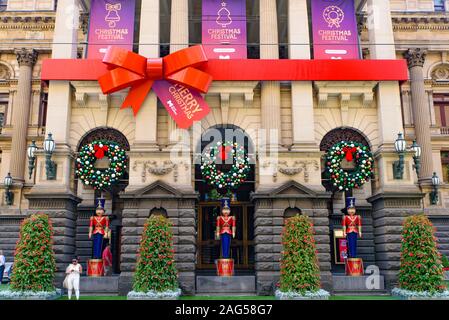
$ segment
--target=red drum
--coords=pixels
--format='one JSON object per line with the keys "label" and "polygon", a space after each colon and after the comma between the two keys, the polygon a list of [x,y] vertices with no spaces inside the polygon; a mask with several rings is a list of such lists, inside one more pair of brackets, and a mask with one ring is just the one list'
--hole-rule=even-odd
{"label": "red drum", "polygon": [[89,259],[88,262],[87,275],[91,277],[102,277],[103,275],[103,263],[102,259]]}
{"label": "red drum", "polygon": [[234,274],[234,260],[232,259],[218,259],[217,261],[216,259],[217,275],[220,276],[233,276]]}
{"label": "red drum", "polygon": [[363,262],[361,258],[347,258],[345,261],[345,271],[347,276],[362,276],[364,272]]}

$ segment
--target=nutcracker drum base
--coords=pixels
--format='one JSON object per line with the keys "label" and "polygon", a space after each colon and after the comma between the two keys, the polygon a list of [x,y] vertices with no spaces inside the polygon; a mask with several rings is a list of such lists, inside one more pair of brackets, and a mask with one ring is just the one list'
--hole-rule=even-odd
{"label": "nutcracker drum base", "polygon": [[364,272],[363,261],[361,258],[347,258],[345,261],[345,272],[347,276],[362,276]]}
{"label": "nutcracker drum base", "polygon": [[103,263],[102,259],[89,259],[87,265],[87,275],[91,277],[102,277],[104,272],[103,267]]}
{"label": "nutcracker drum base", "polygon": [[234,260],[232,259],[218,259],[215,261],[217,269],[217,274],[218,276],[229,277],[234,275]]}

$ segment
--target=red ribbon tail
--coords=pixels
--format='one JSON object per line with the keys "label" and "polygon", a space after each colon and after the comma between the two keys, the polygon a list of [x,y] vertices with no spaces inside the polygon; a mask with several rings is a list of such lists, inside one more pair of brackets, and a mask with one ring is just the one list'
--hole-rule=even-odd
{"label": "red ribbon tail", "polygon": [[134,116],[135,114],[136,116],[150,91],[152,86],[154,82],[153,80],[147,80],[132,86],[127,96],[122,105],[122,109],[130,107],[133,109]]}

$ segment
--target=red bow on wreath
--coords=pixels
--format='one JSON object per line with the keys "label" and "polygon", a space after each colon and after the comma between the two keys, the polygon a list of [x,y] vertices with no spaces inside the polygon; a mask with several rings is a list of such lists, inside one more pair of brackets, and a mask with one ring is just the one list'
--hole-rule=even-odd
{"label": "red bow on wreath", "polygon": [[352,162],[354,158],[353,154],[357,151],[357,148],[353,147],[344,147],[342,151],[345,152],[345,156],[347,161],[350,162]]}
{"label": "red bow on wreath", "polygon": [[227,154],[232,150],[232,146],[222,146],[220,150],[220,156],[222,160],[222,161],[226,161],[228,157]]}
{"label": "red bow on wreath", "polygon": [[102,159],[105,155],[105,151],[106,153],[109,149],[108,146],[105,146],[101,147],[98,145],[94,145],[94,148],[95,154],[94,154],[97,159]]}

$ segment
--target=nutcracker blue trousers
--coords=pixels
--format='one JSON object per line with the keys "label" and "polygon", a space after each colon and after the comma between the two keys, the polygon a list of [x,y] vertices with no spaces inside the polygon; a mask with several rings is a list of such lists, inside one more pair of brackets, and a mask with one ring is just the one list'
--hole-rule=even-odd
{"label": "nutcracker blue trousers", "polygon": [[222,255],[222,259],[229,259],[230,257],[230,249],[231,239],[231,235],[227,233],[223,233],[222,235],[221,233],[221,245]]}
{"label": "nutcracker blue trousers", "polygon": [[357,256],[357,241],[358,235],[356,232],[352,232],[347,234],[347,238],[349,253],[349,257],[352,258],[356,258]]}
{"label": "nutcracker blue trousers", "polygon": [[93,259],[102,259],[102,255],[103,239],[103,235],[99,233],[97,233],[93,235]]}

